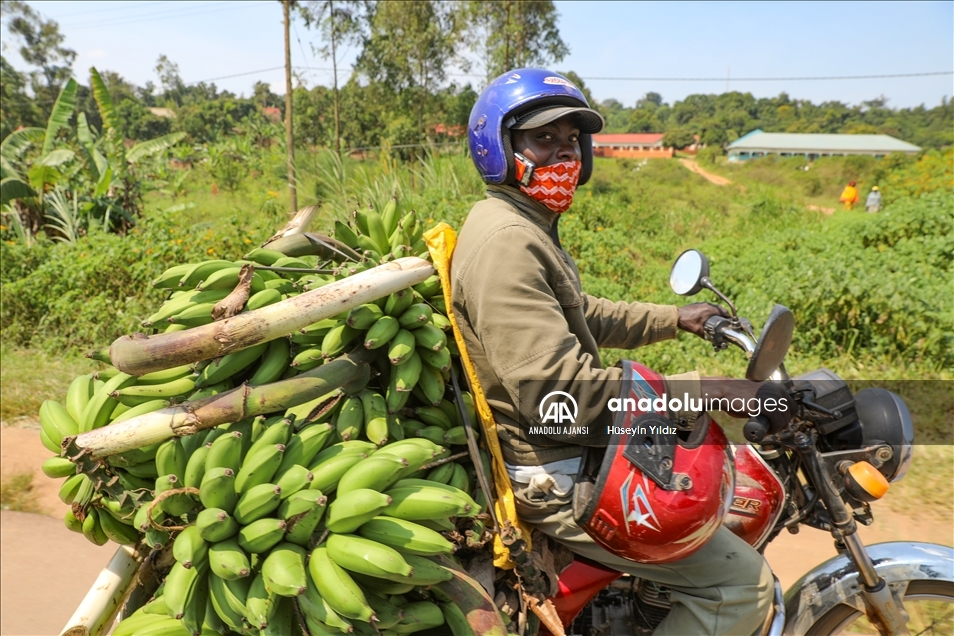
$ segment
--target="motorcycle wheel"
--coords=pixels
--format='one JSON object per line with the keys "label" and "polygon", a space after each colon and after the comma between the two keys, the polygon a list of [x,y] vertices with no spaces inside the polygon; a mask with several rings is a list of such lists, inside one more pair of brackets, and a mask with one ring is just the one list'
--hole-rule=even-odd
{"label": "motorcycle wheel", "polygon": [[[910,633],[928,636],[954,634],[954,583],[947,581],[937,581],[919,580],[910,582],[904,597],[904,604],[910,618],[908,625]],[[849,605],[841,604],[831,609],[814,623],[808,631],[806,636],[827,636],[839,634],[868,634],[878,636],[879,632],[867,619],[862,612]]]}

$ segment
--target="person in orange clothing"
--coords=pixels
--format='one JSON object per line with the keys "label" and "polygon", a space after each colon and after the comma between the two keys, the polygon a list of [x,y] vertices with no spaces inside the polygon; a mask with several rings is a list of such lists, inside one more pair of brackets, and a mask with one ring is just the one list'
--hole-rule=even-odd
{"label": "person in orange clothing", "polygon": [[856,187],[856,183],[853,179],[845,188],[842,193],[839,200],[843,205],[846,210],[852,210],[854,205],[859,201],[858,191]]}

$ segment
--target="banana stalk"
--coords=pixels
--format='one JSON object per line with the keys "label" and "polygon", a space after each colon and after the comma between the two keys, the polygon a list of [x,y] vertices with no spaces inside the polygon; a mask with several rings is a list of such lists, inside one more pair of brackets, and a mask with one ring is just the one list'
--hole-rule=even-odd
{"label": "banana stalk", "polygon": [[361,256],[342,242],[322,234],[310,233],[286,235],[266,244],[267,249],[278,251],[288,256],[316,255],[323,259],[329,259],[338,262],[349,260],[359,261]]}
{"label": "banana stalk", "polygon": [[138,554],[131,546],[120,546],[106,567],[100,574],[62,631],[60,636],[98,636],[107,632],[121,608],[131,587],[136,581],[136,574],[140,566]]}
{"label": "banana stalk", "polygon": [[355,353],[346,355],[298,376],[270,384],[256,386],[244,385],[223,393],[152,412],[77,436],[74,441],[77,448],[67,448],[68,456],[75,457],[82,451],[94,460],[136,449],[177,436],[184,436],[225,423],[236,422],[261,414],[282,411],[330,393],[345,385],[366,383],[370,375],[369,365],[363,359],[367,354],[360,350]]}
{"label": "banana stalk", "polygon": [[234,317],[183,331],[148,336],[141,334],[120,337],[110,347],[110,358],[114,366],[124,372],[136,375],[214,358],[289,334],[294,331],[421,282],[434,273],[432,264],[417,257],[406,257],[389,262],[347,278],[254,311],[242,313]]}

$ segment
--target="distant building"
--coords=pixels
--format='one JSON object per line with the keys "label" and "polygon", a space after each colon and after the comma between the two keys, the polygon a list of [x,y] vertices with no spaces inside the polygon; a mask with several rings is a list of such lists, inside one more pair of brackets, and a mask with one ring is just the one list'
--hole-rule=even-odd
{"label": "distant building", "polygon": [[664,133],[627,133],[625,134],[594,134],[592,138],[594,155],[598,157],[631,158],[672,158],[675,150],[670,147],[664,147],[662,143]]}
{"label": "distant building", "polygon": [[791,133],[767,133],[757,129],[731,143],[727,147],[728,159],[731,163],[769,155],[777,155],[785,157],[802,156],[809,160],[824,156],[864,155],[878,157],[897,152],[913,155],[921,151],[919,147],[884,134],[813,134]]}
{"label": "distant building", "polygon": [[262,107],[262,113],[265,118],[274,123],[280,123],[282,120],[282,115],[281,110],[277,107]]}
{"label": "distant building", "polygon": [[155,116],[162,118],[175,118],[176,116],[175,111],[169,108],[157,107],[149,107],[148,110]]}

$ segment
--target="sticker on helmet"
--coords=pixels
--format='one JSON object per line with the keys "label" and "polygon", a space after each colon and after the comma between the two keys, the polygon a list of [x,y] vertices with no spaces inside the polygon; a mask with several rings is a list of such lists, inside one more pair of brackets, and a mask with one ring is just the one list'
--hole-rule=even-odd
{"label": "sticker on helmet", "polygon": [[564,78],[552,76],[549,76],[543,79],[544,84],[562,85],[574,88],[576,87],[573,84]]}
{"label": "sticker on helmet", "polygon": [[635,471],[631,471],[620,489],[620,494],[624,519],[626,523],[627,534],[630,534],[630,522],[635,522],[637,526],[647,527],[660,533],[659,522],[646,494],[649,489],[649,484],[644,474],[643,479],[643,484],[636,483],[631,494],[630,489],[633,484]]}

